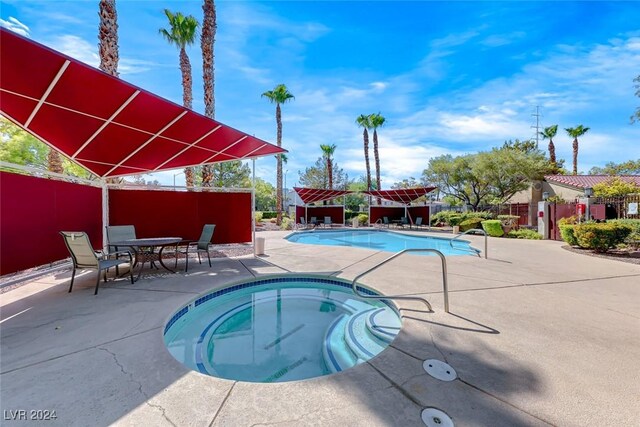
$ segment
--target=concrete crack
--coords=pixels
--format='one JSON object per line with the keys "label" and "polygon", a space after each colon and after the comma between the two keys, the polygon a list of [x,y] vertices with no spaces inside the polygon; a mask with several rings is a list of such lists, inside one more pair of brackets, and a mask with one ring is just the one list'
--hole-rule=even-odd
{"label": "concrete crack", "polygon": [[228,392],[220,405],[213,418],[209,425],[209,427],[213,426],[214,423],[231,394],[234,388],[238,381],[234,381]]}
{"label": "concrete crack", "polygon": [[137,385],[138,391],[145,399],[145,404],[153,408],[160,410],[161,414],[165,420],[171,424],[172,426],[177,427],[167,416],[165,408],[160,405],[150,403],[150,397],[144,392],[142,383],[134,378],[133,374],[126,371],[124,367],[119,361],[116,354],[106,348],[102,347],[99,347],[96,349],[104,351],[111,355],[115,363],[120,369],[122,373],[130,378],[130,381]]}

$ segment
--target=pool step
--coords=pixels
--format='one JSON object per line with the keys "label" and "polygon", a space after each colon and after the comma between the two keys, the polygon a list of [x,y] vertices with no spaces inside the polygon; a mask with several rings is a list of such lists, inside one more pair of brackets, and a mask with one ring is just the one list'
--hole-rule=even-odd
{"label": "pool step", "polygon": [[387,345],[387,343],[373,335],[366,326],[366,318],[372,314],[377,309],[370,309],[351,316],[345,328],[345,341],[352,352],[360,359],[367,360],[380,353]]}
{"label": "pool step", "polygon": [[400,330],[401,324],[394,312],[388,308],[371,308],[368,304],[358,301],[354,301],[348,308],[353,308],[353,312],[341,315],[331,323],[325,334],[323,345],[323,355],[326,366],[333,373],[342,371],[371,358],[380,353],[393,339]]}
{"label": "pool step", "polygon": [[401,328],[401,322],[395,312],[388,308],[380,308],[370,313],[366,318],[366,326],[370,333],[376,337],[387,343],[391,342],[399,332]]}
{"label": "pool step", "polygon": [[339,372],[362,362],[362,360],[358,360],[354,353],[350,350],[345,341],[345,328],[351,315],[343,314],[332,322],[325,335],[322,349],[324,360],[326,365],[332,373]]}

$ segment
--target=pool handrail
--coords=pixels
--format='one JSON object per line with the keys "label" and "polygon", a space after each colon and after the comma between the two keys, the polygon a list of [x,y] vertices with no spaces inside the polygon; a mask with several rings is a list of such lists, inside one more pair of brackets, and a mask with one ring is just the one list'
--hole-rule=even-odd
{"label": "pool handrail", "polygon": [[449,313],[448,287],[447,270],[446,259],[443,253],[437,249],[427,248],[409,248],[396,253],[370,268],[355,277],[352,282],[352,290],[357,296],[363,299],[396,299],[415,300],[423,302],[428,307],[429,311],[433,312],[431,304],[425,299],[420,297],[401,295],[393,295],[389,296],[377,295],[367,295],[360,293],[357,289],[357,280],[403,254],[409,252],[431,252],[436,254],[440,257],[442,265],[443,286],[444,302],[445,312]]}
{"label": "pool handrail", "polygon": [[479,251],[474,249],[475,250],[465,248],[455,247],[453,245],[453,241],[457,240],[461,236],[468,234],[472,232],[481,232],[484,236],[484,256],[486,260],[488,257],[488,236],[485,230],[481,229],[471,229],[464,232],[458,234],[449,241],[452,249],[459,250],[468,251],[472,252],[480,257]]}

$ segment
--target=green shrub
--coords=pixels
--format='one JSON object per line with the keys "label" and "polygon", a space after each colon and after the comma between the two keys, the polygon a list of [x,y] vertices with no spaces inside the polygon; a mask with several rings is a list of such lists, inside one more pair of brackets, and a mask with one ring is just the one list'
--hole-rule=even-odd
{"label": "green shrub", "polygon": [[608,220],[606,223],[620,224],[628,226],[632,229],[632,234],[637,235],[640,237],[640,219],[616,219],[612,220]]}
{"label": "green shrub", "polygon": [[504,233],[502,228],[502,224],[500,220],[486,220],[481,223],[484,230],[489,236],[496,237],[501,237]]}
{"label": "green shrub", "polygon": [[576,215],[568,217],[559,219],[557,222],[558,225],[575,224],[579,223],[578,222],[578,219]]}
{"label": "green shrub", "polygon": [[265,211],[261,213],[263,214],[262,218],[265,219],[269,219],[276,218],[277,216],[277,212],[275,211]]}
{"label": "green shrub", "polygon": [[368,219],[369,219],[367,214],[361,213],[362,214],[358,214],[357,218],[360,225],[365,225],[368,223]]}
{"label": "green shrub", "polygon": [[461,215],[453,215],[448,218],[447,224],[451,226],[458,226],[464,219],[465,218]]}
{"label": "green shrub", "polygon": [[482,218],[476,217],[478,218],[470,218],[465,220],[460,223],[460,231],[463,232],[473,229],[483,228],[482,227],[481,223],[484,222]]}
{"label": "green shrub", "polygon": [[539,240],[543,238],[537,231],[529,229],[520,229],[518,230],[513,230],[506,234],[506,237],[511,238],[524,239]]}
{"label": "green shrub", "polygon": [[579,245],[584,248],[592,249],[596,252],[606,252],[609,248],[613,248],[618,244],[622,243],[632,231],[631,227],[625,224],[607,223],[583,223],[575,226],[574,233]]}
{"label": "green shrub", "polygon": [[263,212],[256,211],[255,213],[254,211],[254,219],[256,223],[258,223],[262,222],[263,216]]}
{"label": "green shrub", "polygon": [[283,217],[280,228],[283,230],[292,230],[295,224],[293,220],[287,217]]}
{"label": "green shrub", "polygon": [[564,242],[565,242],[571,246],[578,246],[578,242],[574,233],[574,229],[576,224],[561,223],[562,219],[558,221],[558,228],[559,226],[561,236]]}
{"label": "green shrub", "polygon": [[503,222],[501,223],[506,226],[511,226],[513,227],[518,225],[518,221],[520,217],[516,215],[499,215],[498,214],[497,219]]}

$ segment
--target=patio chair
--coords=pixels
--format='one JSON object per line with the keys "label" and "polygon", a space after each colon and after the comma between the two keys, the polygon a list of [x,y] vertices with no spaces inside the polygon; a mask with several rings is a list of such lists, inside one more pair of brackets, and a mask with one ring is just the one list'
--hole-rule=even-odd
{"label": "patio chair", "polygon": [[111,242],[118,242],[132,239],[136,239],[136,234],[134,225],[121,225],[119,226],[106,226],[107,239],[109,250],[113,249],[114,251],[126,250],[130,252],[135,255],[136,251],[133,247],[127,246],[120,246],[112,245]]}
{"label": "patio chair", "polygon": [[326,227],[328,226],[331,227],[333,223],[332,224],[332,220],[330,216],[325,216],[324,219],[323,226]]}
{"label": "patio chair", "polygon": [[390,222],[388,217],[387,216],[383,216],[383,220],[382,224],[388,228],[390,227]]}
{"label": "patio chair", "polygon": [[69,251],[73,262],[73,269],[70,287],[68,292],[71,292],[75,277],[76,269],[94,269],[98,270],[97,280],[94,295],[98,293],[100,278],[100,272],[104,270],[104,281],[107,282],[107,270],[112,267],[116,267],[121,264],[129,263],[129,272],[132,284],[134,283],[133,272],[133,261],[131,253],[127,251],[123,251],[119,253],[128,256],[128,260],[114,259],[108,259],[108,257],[118,254],[118,252],[105,255],[101,258],[98,257],[91,244],[86,233],[82,232],[66,232],[62,231],[60,232]]}
{"label": "patio chair", "polygon": [[298,228],[305,228],[305,229],[309,227],[309,225],[306,220],[305,217],[299,217],[300,221],[299,225],[298,223]]}
{"label": "patio chair", "polygon": [[[202,232],[198,241],[186,241],[187,245],[182,249],[178,247],[178,252],[185,254],[186,263],[185,268],[186,273],[188,270],[189,253],[193,251],[197,252],[199,263],[202,264],[200,253],[205,252],[208,258],[209,267],[212,267],[209,250],[216,225],[214,224],[204,224]],[[175,264],[177,267],[177,252]]]}
{"label": "patio chair", "polygon": [[426,224],[423,224],[422,221],[422,217],[418,216],[420,217],[417,217],[415,222],[414,225],[418,228],[426,227]]}
{"label": "patio chair", "polygon": [[310,219],[309,223],[314,226],[316,226],[318,222],[315,216],[312,216]]}
{"label": "patio chair", "polygon": [[404,226],[409,225],[409,222],[407,217],[404,216],[400,218],[400,222],[396,225],[400,228],[404,228]]}

